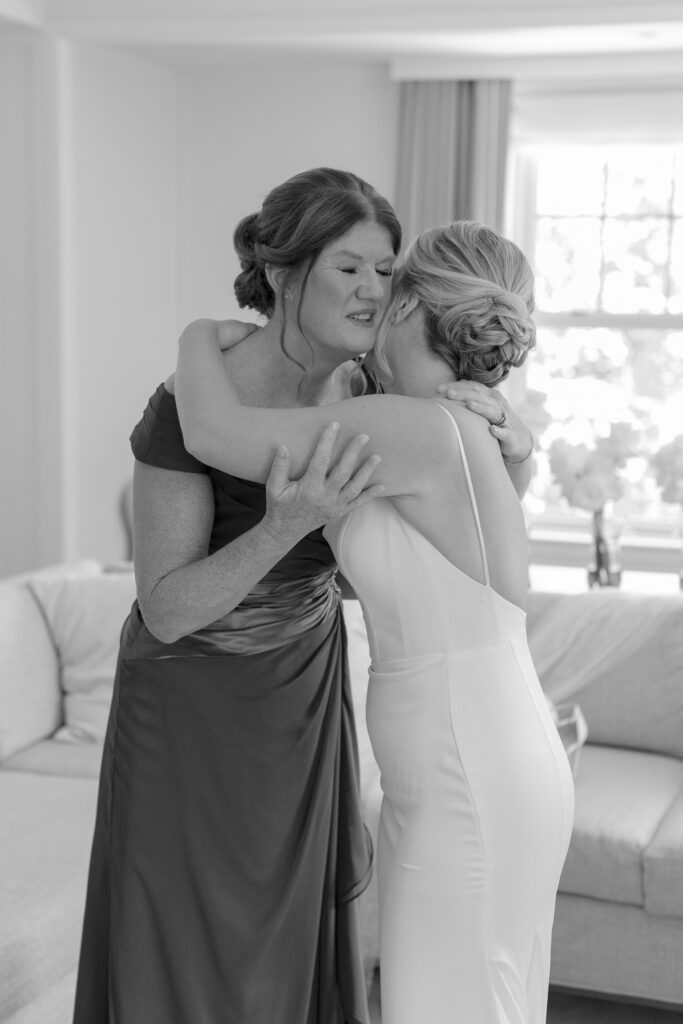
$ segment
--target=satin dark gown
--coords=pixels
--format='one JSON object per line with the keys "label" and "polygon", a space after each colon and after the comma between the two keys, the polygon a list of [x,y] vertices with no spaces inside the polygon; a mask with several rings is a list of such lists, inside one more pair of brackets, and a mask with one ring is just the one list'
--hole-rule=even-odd
{"label": "satin dark gown", "polygon": [[[79,966],[74,1024],[366,1024],[368,1018],[355,898],[370,881],[372,850],[360,813],[357,753],[343,621],[333,557],[319,530],[302,539],[230,615],[172,644],[162,644],[148,632],[136,603],[125,623],[103,758]],[[210,473],[216,506],[211,552],[256,524],[265,510],[265,488],[204,467],[184,450],[173,397],[160,386],[131,437],[135,458],[165,468]]]}

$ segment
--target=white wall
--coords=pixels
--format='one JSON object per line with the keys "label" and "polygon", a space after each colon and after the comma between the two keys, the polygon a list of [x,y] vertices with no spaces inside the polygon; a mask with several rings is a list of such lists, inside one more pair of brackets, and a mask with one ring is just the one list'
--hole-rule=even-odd
{"label": "white wall", "polygon": [[33,96],[34,50],[31,35],[4,30],[0,35],[0,452],[0,575],[32,563],[39,533],[39,492],[36,478],[35,455],[38,444],[39,429],[36,413],[36,367],[34,290],[36,277],[36,228],[33,205],[33,178],[28,171],[35,163],[35,116]]}
{"label": "white wall", "polygon": [[392,199],[398,92],[385,65],[341,59],[243,57],[227,66],[177,71],[118,49],[29,37],[26,43],[6,33],[0,35],[0,135],[4,150],[0,168],[0,274],[2,305],[0,309],[0,427],[3,439],[0,576],[61,559],[124,557],[125,537],[119,513],[119,496],[133,469],[128,437],[152,391],[174,366],[177,337],[184,323],[198,315],[226,316],[238,313],[231,286],[238,269],[231,236],[238,218],[258,207],[267,190],[297,171],[323,164],[353,169]]}
{"label": "white wall", "polygon": [[226,69],[183,74],[180,85],[181,261],[181,310],[184,321],[200,316],[225,317],[239,314],[231,287],[239,268],[232,244],[233,230],[242,216],[257,210],[268,190],[301,170],[324,165],[349,169],[365,178],[391,200],[394,192],[396,138],[398,115],[398,86],[390,81],[388,65],[339,59],[323,61],[313,56],[284,58],[251,55],[234,62]]}
{"label": "white wall", "polygon": [[0,576],[64,559],[91,557],[114,560],[125,555],[125,535],[118,507],[120,493],[132,470],[128,436],[145,403],[152,385],[160,382],[174,357],[174,335],[178,318],[176,74],[125,53],[51,40],[39,34],[3,32],[0,36],[0,289],[0,427],[3,453],[0,516]]}
{"label": "white wall", "polygon": [[64,252],[65,330],[68,337],[68,369],[64,398],[67,407],[70,468],[65,557],[121,558],[124,554],[124,536],[118,510],[120,492],[133,471],[128,436],[154,386],[163,379],[174,356],[174,332],[177,321],[177,192],[176,75],[125,53],[85,45],[73,47],[68,78],[68,121],[63,128],[67,170]]}

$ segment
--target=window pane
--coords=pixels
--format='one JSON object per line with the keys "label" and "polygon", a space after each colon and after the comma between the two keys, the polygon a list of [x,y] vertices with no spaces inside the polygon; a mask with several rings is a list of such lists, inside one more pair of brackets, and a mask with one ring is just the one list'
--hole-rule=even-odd
{"label": "window pane", "polygon": [[604,276],[602,306],[607,312],[620,313],[646,312],[665,313],[669,255],[669,219],[647,218],[633,220],[607,219],[604,224],[603,236]]}
{"label": "window pane", "polygon": [[600,285],[600,219],[582,217],[577,219],[561,218],[538,218],[537,227],[535,261],[536,269],[536,301],[539,309],[550,311],[596,308]]}
{"label": "window pane", "polygon": [[[668,305],[668,311],[673,314],[683,314],[683,220],[676,219],[673,226],[670,271],[671,276],[670,287],[670,297]],[[683,181],[680,186],[683,188]]]}
{"label": "window pane", "polygon": [[683,215],[683,149],[679,148],[676,152],[675,161],[675,175],[674,194],[673,213],[679,216]]}
{"label": "window pane", "polygon": [[[663,504],[646,456],[683,431],[680,411],[683,406],[683,331],[676,331],[594,328],[542,328],[538,330],[538,344],[528,362],[528,384],[534,396],[533,420],[540,425],[537,441],[540,451],[527,505],[530,513],[565,512],[568,507],[551,475],[546,451],[554,439],[563,438],[570,443],[593,446],[596,436],[607,436],[611,423],[629,422],[639,433],[643,456],[630,460],[623,474],[628,484],[616,510],[625,518],[642,518],[649,516],[673,520],[678,514],[676,507]],[[538,393],[545,396],[545,417],[538,412]]]}
{"label": "window pane", "polygon": [[673,183],[673,151],[658,147],[618,147],[611,152],[607,162],[605,211],[608,216],[660,214],[668,215],[671,210]]}
{"label": "window pane", "polygon": [[[538,200],[536,210],[535,264],[537,305],[540,311],[559,314],[590,313],[590,326],[540,327],[537,348],[527,365],[529,396],[527,415],[539,441],[538,470],[526,505],[532,514],[575,513],[561,496],[559,485],[552,480],[547,450],[556,438],[593,449],[596,439],[608,435],[612,424],[625,422],[639,433],[639,456],[630,458],[622,471],[626,486],[618,505],[619,515],[634,520],[648,517],[673,522],[681,510],[663,501],[649,459],[656,450],[683,432],[683,330],[656,325],[660,314],[683,315],[683,146],[538,147]],[[624,325],[632,316],[633,324],[653,321],[649,330]],[[585,323],[588,318],[571,317],[573,324]]]}
{"label": "window pane", "polygon": [[558,216],[594,215],[598,216],[603,212],[605,159],[601,151],[591,147],[556,147],[543,150],[543,156],[538,168],[537,191],[537,213]]}

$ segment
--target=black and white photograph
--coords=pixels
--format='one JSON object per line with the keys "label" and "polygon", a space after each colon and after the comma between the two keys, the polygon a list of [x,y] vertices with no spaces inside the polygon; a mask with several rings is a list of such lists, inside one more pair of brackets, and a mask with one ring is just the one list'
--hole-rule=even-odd
{"label": "black and white photograph", "polygon": [[666,0],[0,0],[0,821],[0,1024],[683,1024],[683,3]]}

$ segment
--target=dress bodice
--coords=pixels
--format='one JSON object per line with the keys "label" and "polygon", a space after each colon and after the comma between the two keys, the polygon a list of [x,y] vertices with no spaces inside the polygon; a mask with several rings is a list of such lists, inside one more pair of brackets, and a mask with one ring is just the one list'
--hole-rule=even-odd
{"label": "dress bodice", "polygon": [[[214,494],[215,509],[208,554],[212,554],[228,543],[257,525],[266,511],[265,486],[230,475],[204,464],[192,456],[185,448],[174,396],[161,384],[151,397],[142,417],[131,434],[131,445],[134,456],[139,461],[162,468],[206,475],[211,481]],[[264,579],[276,583],[316,576],[335,567],[333,556],[320,528],[305,536],[273,567]]]}
{"label": "dress bodice", "polygon": [[325,528],[325,535],[335,554],[340,569],[354,588],[363,610],[373,663],[412,658],[439,652],[447,652],[495,644],[524,633],[526,614],[487,585],[474,580],[451,563],[410,523],[403,518],[389,499],[378,498]]}
{"label": "dress bodice", "polygon": [[499,594],[490,586],[487,560],[475,497],[460,434],[454,419],[443,406],[439,406],[450,417],[455,433],[454,455],[459,448],[465,471],[481,551],[485,582],[480,583],[455,566],[411,523],[402,516],[389,498],[378,498],[343,518],[327,525],[323,532],[333,550],[339,567],[354,588],[363,609],[373,663],[411,658],[438,652],[462,651],[471,648],[494,645],[524,633],[526,618],[523,610]]}

